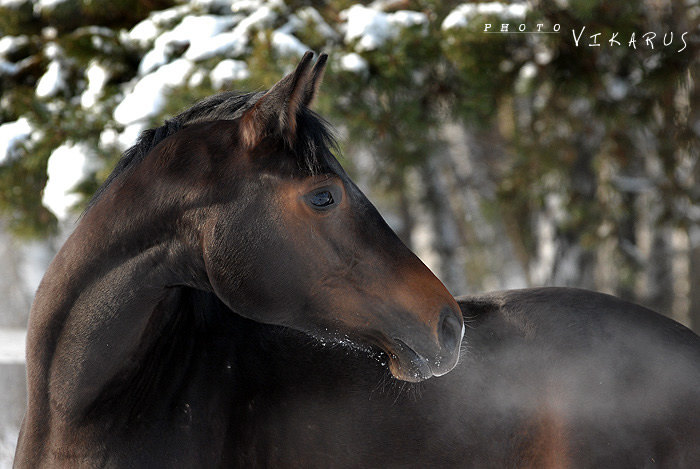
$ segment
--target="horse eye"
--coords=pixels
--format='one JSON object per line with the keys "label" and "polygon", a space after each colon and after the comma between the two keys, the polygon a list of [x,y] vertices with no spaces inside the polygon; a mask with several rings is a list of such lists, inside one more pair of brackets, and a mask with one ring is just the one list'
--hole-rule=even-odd
{"label": "horse eye", "polygon": [[311,204],[316,207],[327,207],[334,203],[333,197],[330,191],[324,190],[325,191],[320,191],[312,195],[310,199]]}
{"label": "horse eye", "polygon": [[304,202],[311,208],[319,212],[323,212],[334,209],[336,207],[341,203],[343,195],[342,191],[337,184],[330,184],[323,187],[318,187],[304,195],[303,198]]}

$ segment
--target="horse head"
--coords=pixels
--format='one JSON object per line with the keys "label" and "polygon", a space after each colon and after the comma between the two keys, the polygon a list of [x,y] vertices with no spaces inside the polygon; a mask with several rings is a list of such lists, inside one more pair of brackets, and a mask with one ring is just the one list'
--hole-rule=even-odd
{"label": "horse head", "polygon": [[[321,80],[327,57],[322,54],[313,66],[313,54],[308,51],[294,71],[283,78],[267,92],[217,95],[188,110],[191,121],[152,149],[157,154],[144,160],[165,167],[164,190],[172,190],[173,184],[186,186],[177,202],[186,206],[175,224],[182,230],[180,237],[200,264],[193,270],[200,272],[205,284],[234,312],[259,322],[287,326],[323,339],[345,339],[379,348],[389,355],[390,370],[397,379],[417,381],[448,372],[457,364],[464,323],[455,300],[428,268],[399,240],[365,196],[349,178],[332,153],[334,141],[327,123],[309,108]],[[142,174],[154,173],[146,168]]]}

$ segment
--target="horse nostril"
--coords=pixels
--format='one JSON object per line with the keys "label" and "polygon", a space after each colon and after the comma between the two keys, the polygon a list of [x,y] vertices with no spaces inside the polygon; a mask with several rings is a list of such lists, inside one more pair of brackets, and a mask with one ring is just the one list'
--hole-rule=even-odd
{"label": "horse nostril", "polygon": [[448,353],[454,353],[460,343],[462,336],[462,326],[461,322],[451,308],[444,308],[441,314],[438,327],[438,339],[442,350]]}

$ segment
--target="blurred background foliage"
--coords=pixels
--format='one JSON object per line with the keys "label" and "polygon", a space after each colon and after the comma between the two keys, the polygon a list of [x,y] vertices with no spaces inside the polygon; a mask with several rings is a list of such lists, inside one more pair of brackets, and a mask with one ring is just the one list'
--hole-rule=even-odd
{"label": "blurred background foliage", "polygon": [[[520,3],[391,0],[378,2],[281,0],[271,1],[64,0],[60,1],[1,0],[0,19],[0,38],[0,125],[26,118],[32,125],[32,134],[12,147],[0,164],[0,210],[5,228],[24,238],[47,238],[72,226],[41,204],[49,157],[62,144],[81,142],[93,149],[98,164],[73,188],[87,199],[105,178],[125,147],[104,135],[127,135],[129,126],[115,119],[115,110],[151,70],[143,70],[144,57],[187,16],[231,17],[232,29],[267,5],[272,13],[249,29],[246,45],[197,59],[177,83],[167,87],[167,103],[138,124],[152,126],[208,95],[224,89],[257,90],[267,88],[298,61],[299,49],[280,47],[278,32],[283,31],[306,47],[332,54],[317,109],[339,129],[343,162],[407,244],[415,250],[455,294],[532,285],[570,285],[606,291],[649,306],[700,330],[700,196],[698,86],[700,5],[694,0],[651,0],[631,2],[561,0]],[[95,63],[108,72],[95,102],[81,102],[90,84],[88,72]],[[168,42],[161,65],[188,57],[188,36]],[[245,64],[245,72],[220,81],[210,72],[228,58]],[[60,86],[48,93],[37,90],[54,63],[60,64]],[[158,32],[139,41],[129,32],[148,20]],[[508,23],[510,34],[484,33],[487,22],[497,31]],[[646,40],[648,31],[654,33],[653,49]],[[515,32],[522,23],[529,33]],[[545,34],[533,34],[540,23]],[[361,22],[365,30],[352,35]]]}

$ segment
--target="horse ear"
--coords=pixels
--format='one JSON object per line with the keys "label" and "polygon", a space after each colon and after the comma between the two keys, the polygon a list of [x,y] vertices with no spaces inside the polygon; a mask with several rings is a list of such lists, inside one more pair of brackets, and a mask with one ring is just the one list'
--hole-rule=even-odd
{"label": "horse ear", "polygon": [[326,66],[328,55],[324,53],[321,53],[314,66],[311,73],[311,77],[307,84],[304,97],[304,106],[310,107],[320,86]]}
{"label": "horse ear", "polygon": [[[258,100],[241,118],[241,137],[245,145],[249,148],[256,146],[266,135],[280,133],[290,146],[292,145],[296,134],[296,119],[297,113],[301,107],[306,105],[313,99],[315,84],[319,77],[325,62],[325,54],[321,57],[312,71],[310,66],[314,53],[308,50],[304,55],[294,71],[283,78]],[[317,70],[321,61],[321,71]]]}

